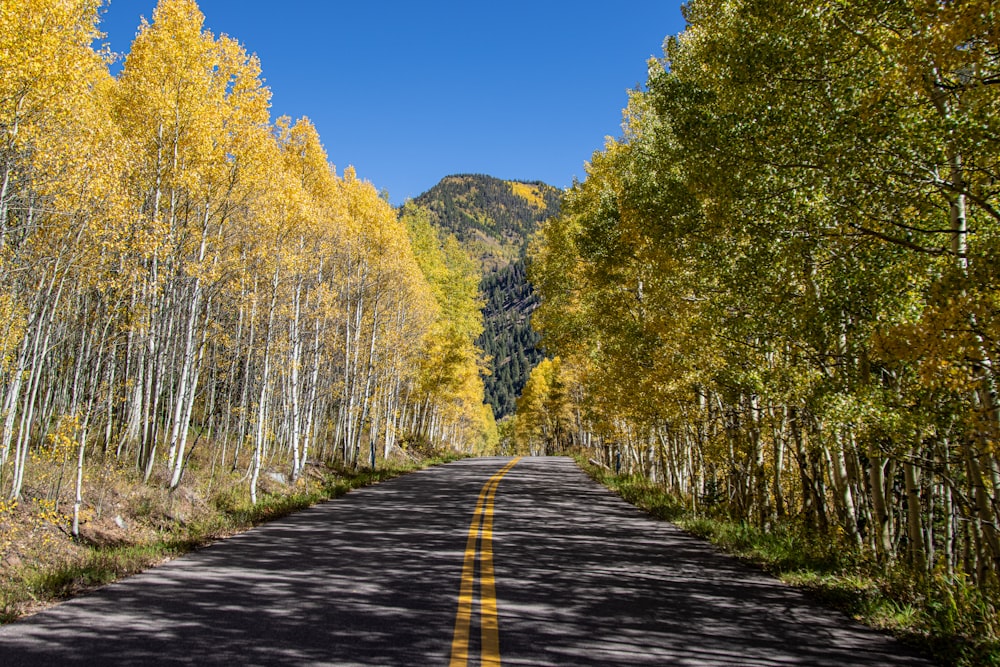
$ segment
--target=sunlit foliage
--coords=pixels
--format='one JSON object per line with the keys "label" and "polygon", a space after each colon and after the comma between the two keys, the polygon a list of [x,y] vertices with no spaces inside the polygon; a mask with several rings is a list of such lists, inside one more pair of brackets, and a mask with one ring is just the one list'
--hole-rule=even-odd
{"label": "sunlit foliage", "polygon": [[[646,473],[697,509],[723,513],[765,527],[790,520],[865,548],[883,561],[906,560],[917,572],[963,574],[986,586],[996,582],[1000,560],[1000,457],[1000,405],[997,398],[997,241],[1000,237],[1000,61],[997,3],[742,2],[693,0],[684,7],[689,28],[668,42],[664,59],[650,62],[647,87],[631,94],[622,136],[593,156],[585,180],[567,193],[561,217],[544,225],[534,241],[530,276],[544,299],[535,319],[545,347],[575,369],[584,392],[575,404],[585,418],[573,445],[592,437],[590,446],[607,465]],[[517,426],[527,434],[545,427],[529,403]]]}
{"label": "sunlit foliage", "polygon": [[296,481],[310,460],[370,466],[410,445],[470,450],[495,437],[495,426],[484,416],[479,354],[472,343],[481,329],[475,277],[453,241],[435,247],[433,258],[376,189],[348,168],[338,176],[309,120],[270,119],[270,91],[263,85],[260,62],[234,39],[208,33],[195,0],[162,0],[141,27],[117,77],[110,76],[107,57],[93,48],[99,30],[97,0],[33,0],[0,3],[0,268],[0,484],[4,498],[37,493],[51,466],[76,472],[75,532],[83,505],[82,482],[89,459],[138,469],[148,482],[179,486],[196,447],[221,468],[245,471],[252,499],[264,469]]}

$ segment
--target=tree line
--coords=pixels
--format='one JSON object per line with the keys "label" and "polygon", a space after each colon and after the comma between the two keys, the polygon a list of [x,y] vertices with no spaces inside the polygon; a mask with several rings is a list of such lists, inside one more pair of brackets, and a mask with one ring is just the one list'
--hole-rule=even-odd
{"label": "tree line", "polygon": [[684,8],[688,28],[666,42],[664,58],[651,60],[646,88],[631,92],[621,136],[592,157],[585,179],[566,193],[561,216],[544,224],[530,249],[530,278],[543,300],[533,320],[547,351],[559,356],[535,369],[518,404],[516,443],[532,452],[580,446],[607,465],[653,477],[691,506],[766,527],[790,521],[868,551],[884,562],[905,561],[917,572],[941,572],[991,586],[1000,572],[1000,408],[997,393],[1000,351],[1000,9],[995,2],[817,2],[691,0]]}
{"label": "tree line", "polygon": [[280,466],[294,481],[311,459],[357,466],[411,446],[448,447],[489,441],[493,417],[483,405],[481,354],[472,343],[482,330],[476,269],[450,240],[420,220],[400,219],[396,210],[350,168],[337,176],[309,119],[272,121],[259,61],[232,39],[207,32],[195,0],[160,0],[149,23],[143,22],[117,77],[109,73],[110,54],[92,46],[99,37],[99,0],[28,0],[4,4],[0,16],[0,327],[0,490],[14,500],[32,485],[32,472],[53,465],[76,470],[77,510],[86,460],[135,469],[173,488],[180,484],[192,452],[200,447],[214,464],[245,471],[254,500],[262,468]]}

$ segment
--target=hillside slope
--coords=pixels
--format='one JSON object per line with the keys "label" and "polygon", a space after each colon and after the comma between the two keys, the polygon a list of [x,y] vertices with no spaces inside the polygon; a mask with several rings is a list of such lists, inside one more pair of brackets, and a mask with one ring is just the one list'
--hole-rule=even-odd
{"label": "hillside slope", "polygon": [[492,405],[497,420],[513,412],[516,401],[531,370],[544,356],[537,347],[540,336],[530,326],[530,314],[537,307],[538,299],[526,278],[524,255],[527,240],[541,222],[558,213],[561,191],[542,182],[505,181],[488,175],[449,175],[410,203],[428,212],[433,224],[456,237],[481,268],[483,276],[480,288],[484,304],[484,333],[476,343],[491,359],[489,364],[491,375],[484,378],[486,401]]}
{"label": "hillside slope", "polygon": [[483,268],[484,274],[518,260],[522,254],[527,239],[540,222],[558,213],[561,192],[556,188],[540,182],[507,181],[484,175],[454,175],[445,177],[431,189],[414,199],[413,203],[429,212],[433,223],[455,236]]}

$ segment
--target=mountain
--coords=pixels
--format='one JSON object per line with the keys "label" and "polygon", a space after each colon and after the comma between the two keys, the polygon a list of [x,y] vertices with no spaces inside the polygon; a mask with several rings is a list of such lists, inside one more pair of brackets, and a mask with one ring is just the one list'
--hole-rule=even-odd
{"label": "mountain", "polygon": [[413,200],[414,204],[429,211],[432,222],[448,232],[453,233],[486,273],[522,258],[527,240],[541,222],[559,211],[561,190],[541,182],[509,181],[483,175],[454,175],[446,177],[428,191]]}
{"label": "mountain", "polygon": [[480,289],[484,304],[484,333],[476,343],[490,359],[490,375],[484,378],[486,397],[498,419],[514,412],[516,401],[532,368],[544,357],[538,346],[539,336],[530,326],[530,315],[539,301],[527,279],[524,260],[527,241],[541,222],[559,212],[561,191],[546,183],[502,180],[487,175],[449,175],[410,203],[427,211],[433,224],[448,233],[454,234],[461,244],[480,266],[483,274]]}

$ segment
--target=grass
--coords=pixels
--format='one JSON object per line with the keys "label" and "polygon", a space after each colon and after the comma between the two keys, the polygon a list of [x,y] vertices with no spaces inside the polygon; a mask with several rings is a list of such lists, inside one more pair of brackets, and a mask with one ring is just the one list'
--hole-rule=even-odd
{"label": "grass", "polygon": [[874,627],[889,631],[946,665],[955,667],[1000,666],[1000,590],[979,588],[963,577],[937,572],[929,576],[911,571],[905,563],[879,564],[871,555],[836,535],[818,535],[793,522],[779,524],[766,530],[738,521],[696,514],[653,482],[638,476],[617,476],[578,457],[578,464],[595,480],[658,519],[667,520],[742,559],[759,566],[788,583],[804,589],[820,601]]}
{"label": "grass", "polygon": [[[8,623],[50,604],[139,572],[223,538],[301,510],[323,501],[339,497],[352,490],[384,481],[418,469],[455,460],[461,457],[446,455],[404,464],[388,466],[375,470],[327,469],[321,480],[259,495],[257,504],[251,504],[242,489],[230,487],[217,492],[198,516],[190,521],[175,520],[155,532],[152,537],[125,544],[86,544],[53,561],[8,567],[0,569],[0,624]],[[134,504],[128,521],[152,520],[157,514],[155,502],[147,495],[141,495]]]}

